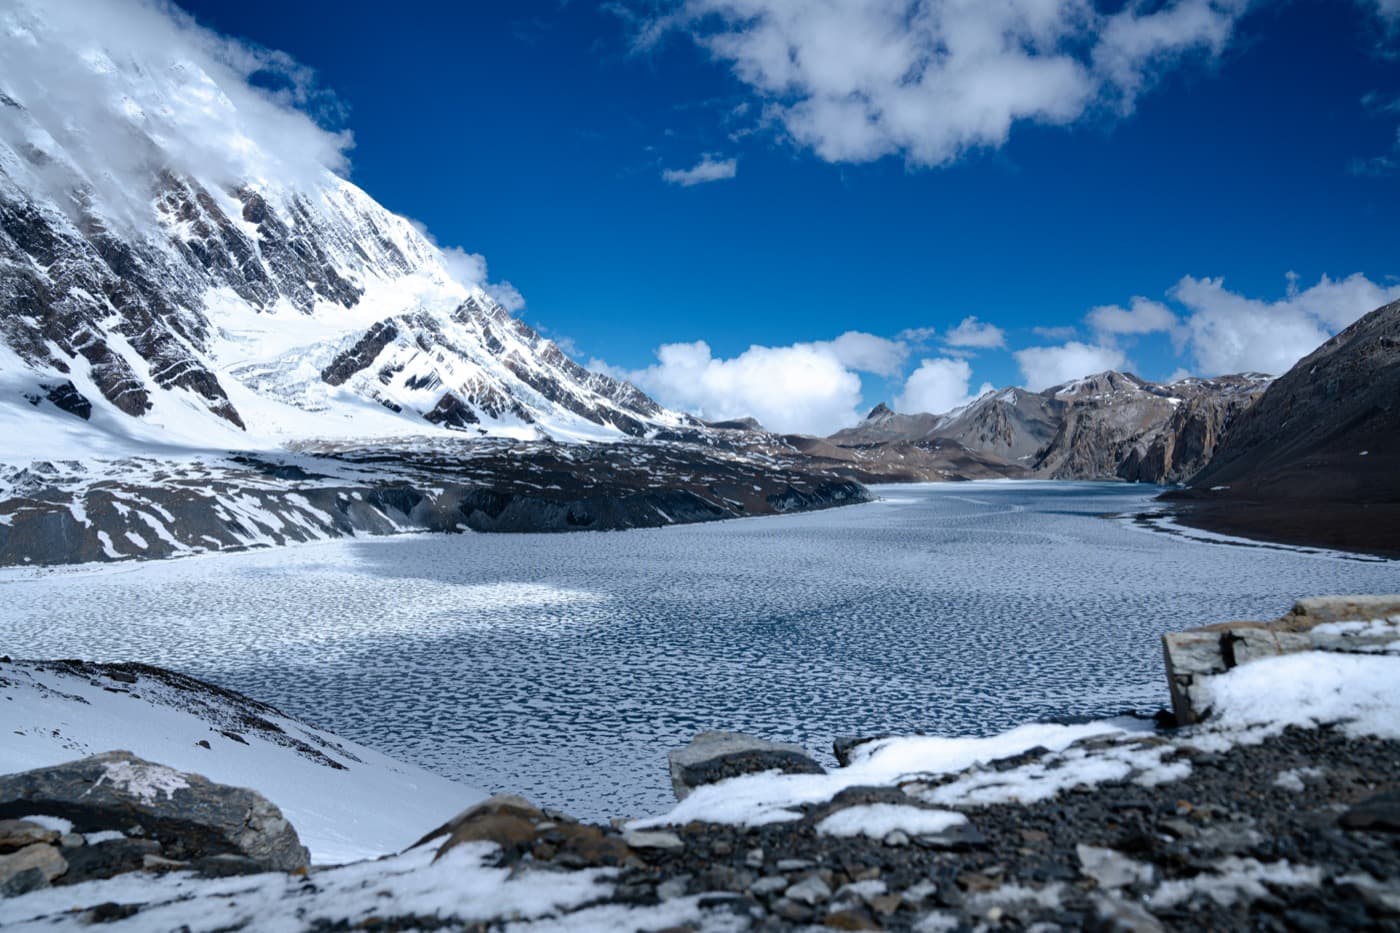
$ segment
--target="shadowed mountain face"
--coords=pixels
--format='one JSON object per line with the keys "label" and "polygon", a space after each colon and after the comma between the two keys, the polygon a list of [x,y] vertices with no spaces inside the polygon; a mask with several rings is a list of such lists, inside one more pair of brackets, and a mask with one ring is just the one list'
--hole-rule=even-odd
{"label": "shadowed mountain face", "polygon": [[1400,302],[1375,310],[1327,342],[1274,382],[1258,401],[1238,418],[1210,463],[1193,480],[1184,497],[1197,503],[1183,516],[1187,522],[1222,531],[1345,548],[1400,554]]}
{"label": "shadowed mountain face", "polygon": [[1037,392],[1012,387],[992,393],[946,415],[897,414],[880,405],[860,424],[831,436],[827,441],[845,450],[860,451],[866,459],[893,459],[898,449],[939,443],[945,462],[959,449],[961,463],[970,467],[972,476],[1038,477],[1056,479],[1119,479],[1156,483],[1183,482],[1208,461],[1227,426],[1267,385],[1267,377],[1251,374],[1210,379],[1185,379],[1162,385],[1146,382],[1133,375],[1109,371]]}

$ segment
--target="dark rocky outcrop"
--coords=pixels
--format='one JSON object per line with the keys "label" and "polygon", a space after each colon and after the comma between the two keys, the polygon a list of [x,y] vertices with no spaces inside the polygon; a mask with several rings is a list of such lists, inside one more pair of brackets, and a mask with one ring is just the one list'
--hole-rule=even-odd
{"label": "dark rocky outcrop", "polygon": [[384,535],[408,531],[553,532],[641,528],[813,510],[869,501],[869,492],[859,484],[788,453],[736,453],[688,443],[647,442],[585,446],[463,440],[420,449],[308,447],[309,454],[269,458],[243,456],[195,467],[142,460],[116,464],[114,473],[95,477],[51,464],[36,464],[3,477],[14,492],[0,503],[0,564],[46,564],[173,557],[194,552],[268,546],[361,534]]}
{"label": "dark rocky outcrop", "polygon": [[1254,405],[1238,416],[1209,464],[1191,479],[1191,490],[1171,497],[1184,505],[1178,516],[1185,523],[1236,535],[1400,556],[1400,305],[1399,301],[1373,311],[1319,347],[1273,383]]}
{"label": "dark rocky outcrop", "polygon": [[687,797],[695,788],[741,775],[769,771],[793,774],[820,774],[825,772],[800,746],[777,743],[738,733],[713,731],[698,734],[686,747],[670,751],[668,757],[672,788],[678,800]]}
{"label": "dark rocky outcrop", "polygon": [[12,854],[0,856],[0,883],[12,894],[55,883],[75,883],[146,868],[198,867],[206,863],[221,873],[306,870],[310,856],[278,808],[255,791],[216,784],[199,775],[184,773],[119,751],[45,768],[0,777],[0,819],[10,820],[6,837],[12,840],[18,835],[42,836],[42,826],[23,819],[35,813],[71,822],[72,834],[37,839]]}

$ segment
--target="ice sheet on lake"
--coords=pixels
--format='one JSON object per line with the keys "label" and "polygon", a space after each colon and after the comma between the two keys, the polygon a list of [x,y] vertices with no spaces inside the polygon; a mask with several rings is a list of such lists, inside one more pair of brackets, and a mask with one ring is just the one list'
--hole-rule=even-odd
{"label": "ice sheet on lake", "polygon": [[1356,562],[1285,550],[1240,548],[1144,532],[1100,515],[1148,510],[1156,489],[1115,484],[965,483],[878,489],[889,501],[819,513],[607,534],[417,537],[313,544],[281,551],[193,558],[155,564],[0,572],[0,653],[20,656],[137,659],[185,671],[267,701],[328,730],[471,785],[520,793],[583,818],[656,813],[672,805],[664,754],[704,729],[735,730],[802,744],[824,759],[834,736],[892,734],[989,735],[1024,722],[1061,714],[1102,715],[1167,704],[1158,638],[1165,632],[1225,619],[1277,617],[1303,595],[1394,591],[1397,564]]}

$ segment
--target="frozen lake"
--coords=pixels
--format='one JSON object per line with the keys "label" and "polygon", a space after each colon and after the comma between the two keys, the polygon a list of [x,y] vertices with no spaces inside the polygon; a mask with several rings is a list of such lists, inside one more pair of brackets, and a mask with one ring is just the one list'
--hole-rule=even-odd
{"label": "frozen lake", "polygon": [[1400,564],[1182,539],[1100,516],[1146,509],[1155,489],[1112,484],[978,483],[879,488],[881,502],[815,514],[629,532],[506,536],[468,535],[353,540],[259,552],[56,571],[0,571],[0,652],[21,657],[143,661],[186,671],[263,699],[324,728],[479,787],[513,791],[591,819],[656,812],[671,801],[664,753],[702,729],[724,728],[795,741],[827,756],[833,736],[895,732],[990,733],[1033,718],[1155,708],[1167,702],[1158,641],[1163,632],[1222,619],[1275,617],[1303,595],[1400,590]]}

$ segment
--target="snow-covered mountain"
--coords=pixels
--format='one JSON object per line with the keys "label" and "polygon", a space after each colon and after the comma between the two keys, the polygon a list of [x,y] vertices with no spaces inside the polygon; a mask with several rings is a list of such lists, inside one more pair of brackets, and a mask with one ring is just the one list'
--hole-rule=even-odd
{"label": "snow-covered mountain", "polygon": [[108,8],[59,2],[10,5],[0,19],[0,256],[0,423],[43,455],[61,433],[83,438],[73,419],[108,434],[207,446],[266,446],[268,439],[378,437],[460,430],[518,437],[614,438],[687,423],[625,383],[582,369],[491,297],[480,258],[441,249],[414,225],[320,164],[290,164],[291,156],[268,146],[270,118],[291,119],[212,56],[133,37],[131,28],[98,34]]}

